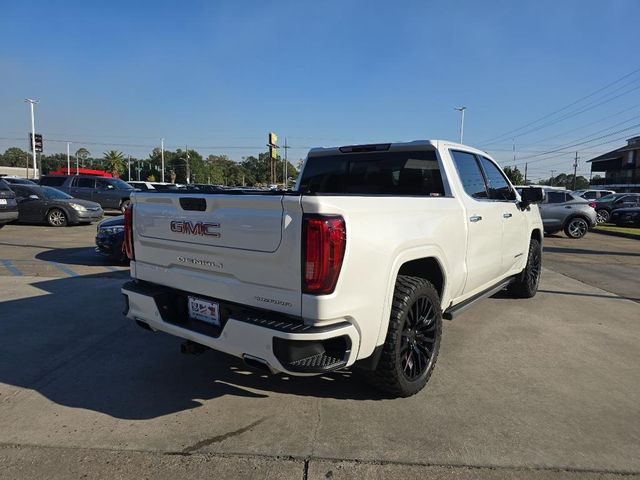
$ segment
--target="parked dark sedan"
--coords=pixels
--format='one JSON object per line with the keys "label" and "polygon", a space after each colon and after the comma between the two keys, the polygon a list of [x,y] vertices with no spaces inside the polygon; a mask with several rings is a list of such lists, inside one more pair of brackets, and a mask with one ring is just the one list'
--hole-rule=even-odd
{"label": "parked dark sedan", "polygon": [[104,220],[97,225],[97,234],[95,240],[97,252],[108,257],[114,262],[123,263],[128,262],[128,258],[123,251],[124,233],[124,216],[119,216]]}
{"label": "parked dark sedan", "polygon": [[640,207],[630,207],[628,208],[620,208],[612,211],[609,221],[616,224],[618,226],[636,226],[640,227]]}
{"label": "parked dark sedan", "polygon": [[598,223],[604,223],[608,222],[612,211],[619,208],[623,208],[640,206],[640,193],[617,193],[602,197],[596,201],[596,211],[598,220]]}
{"label": "parked dark sedan", "polygon": [[14,192],[10,188],[10,187],[5,181],[0,178],[0,228],[2,228],[5,224],[13,221],[18,218],[18,210]]}
{"label": "parked dark sedan", "polygon": [[99,220],[103,217],[103,211],[98,203],[74,198],[54,188],[49,187],[22,185],[11,185],[11,189],[15,192],[19,213],[18,222],[27,223],[46,223],[54,227],[62,227],[72,224],[89,223]]}

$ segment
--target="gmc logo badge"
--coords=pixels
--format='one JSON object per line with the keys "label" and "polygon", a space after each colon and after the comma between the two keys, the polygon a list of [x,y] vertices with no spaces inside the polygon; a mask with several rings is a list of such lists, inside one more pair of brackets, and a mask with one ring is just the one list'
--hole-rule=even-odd
{"label": "gmc logo badge", "polygon": [[220,233],[214,230],[221,228],[219,223],[196,222],[184,221],[174,221],[176,220],[170,222],[170,228],[172,232],[185,234],[189,235],[208,236],[219,238],[220,237]]}

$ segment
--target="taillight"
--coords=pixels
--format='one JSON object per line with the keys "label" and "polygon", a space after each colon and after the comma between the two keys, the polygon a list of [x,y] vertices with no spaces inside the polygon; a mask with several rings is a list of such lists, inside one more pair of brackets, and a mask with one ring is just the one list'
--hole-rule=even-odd
{"label": "taillight", "polygon": [[304,217],[303,230],[303,292],[315,294],[331,294],[335,288],[344,256],[346,241],[346,231],[344,219],[339,216],[325,216],[312,215]]}
{"label": "taillight", "polygon": [[124,235],[123,250],[124,252],[130,260],[135,260],[134,250],[133,243],[133,205],[130,204],[125,210],[124,215]]}
{"label": "taillight", "polygon": [[596,203],[594,202],[589,202],[589,205],[590,207],[595,209],[596,207]]}

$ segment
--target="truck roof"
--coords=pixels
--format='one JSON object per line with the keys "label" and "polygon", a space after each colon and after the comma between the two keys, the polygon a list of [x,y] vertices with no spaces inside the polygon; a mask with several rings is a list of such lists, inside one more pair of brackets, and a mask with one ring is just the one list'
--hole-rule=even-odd
{"label": "truck roof", "polygon": [[308,154],[309,157],[316,156],[322,156],[346,153],[370,152],[377,151],[393,151],[431,149],[437,149],[439,145],[445,144],[449,147],[459,148],[488,156],[489,155],[485,152],[472,147],[451,141],[432,139],[430,140],[417,140],[406,142],[396,142],[369,144],[350,145],[335,147],[316,147],[311,149]]}

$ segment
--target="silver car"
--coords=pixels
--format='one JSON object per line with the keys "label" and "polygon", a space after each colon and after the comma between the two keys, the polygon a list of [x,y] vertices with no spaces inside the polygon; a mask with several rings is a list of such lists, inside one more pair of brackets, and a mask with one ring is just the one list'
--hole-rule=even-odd
{"label": "silver car", "polygon": [[544,202],[539,205],[540,212],[543,222],[545,233],[550,234],[556,233],[563,230],[568,237],[576,239],[581,238],[592,228],[596,225],[596,218],[595,203],[576,196],[570,192],[554,190],[546,190]]}

